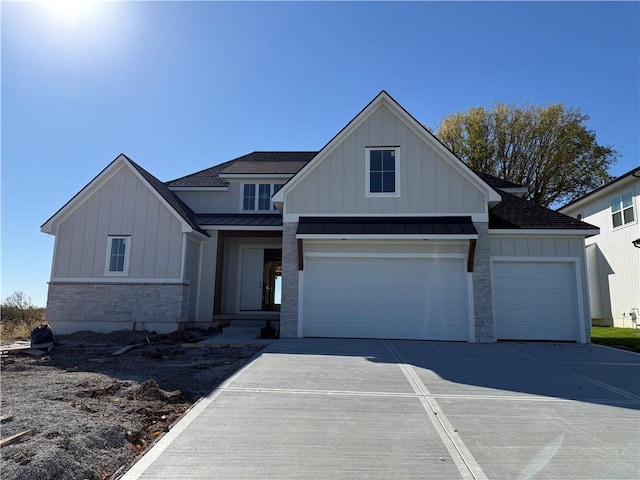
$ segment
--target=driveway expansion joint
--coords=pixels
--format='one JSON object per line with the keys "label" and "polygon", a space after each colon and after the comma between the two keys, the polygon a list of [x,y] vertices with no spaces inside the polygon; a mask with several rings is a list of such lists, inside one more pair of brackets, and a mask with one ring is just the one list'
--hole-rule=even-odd
{"label": "driveway expansion joint", "polygon": [[416,393],[419,397],[425,411],[438,434],[443,442],[463,479],[484,480],[488,480],[488,478],[467,447],[459,437],[454,438],[454,434],[455,430],[429,390],[420,379],[411,365],[406,363],[398,351],[390,342],[385,340],[384,342],[394,355],[401,370]]}

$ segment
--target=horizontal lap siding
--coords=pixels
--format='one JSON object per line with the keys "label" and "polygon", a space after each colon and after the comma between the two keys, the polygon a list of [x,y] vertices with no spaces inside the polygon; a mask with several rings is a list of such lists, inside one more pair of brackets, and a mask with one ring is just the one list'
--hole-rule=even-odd
{"label": "horizontal lap siding", "polygon": [[490,246],[491,256],[528,257],[583,257],[584,253],[584,240],[580,237],[576,238],[560,237],[556,238],[534,237],[522,237],[518,236],[506,237],[497,237],[492,235],[490,238]]}
{"label": "horizontal lap siding", "polygon": [[181,273],[182,232],[180,222],[136,176],[130,169],[122,168],[87,200],[60,223],[56,239],[56,249],[52,277],[57,278],[104,278],[108,235],[131,235],[129,278],[179,278]]}
{"label": "horizontal lap siding", "polygon": [[337,253],[346,254],[351,253],[356,254],[361,253],[368,254],[372,253],[379,254],[466,254],[468,250],[468,242],[444,243],[439,244],[435,243],[427,242],[416,243],[412,242],[392,243],[370,243],[343,241],[339,242],[318,242],[305,240],[303,244],[304,254],[323,253]]}
{"label": "horizontal lap siding", "polygon": [[[286,213],[327,214],[366,214],[469,213],[484,212],[486,207],[483,195],[476,187],[454,169],[430,146],[426,144],[401,120],[385,107],[381,106],[361,125],[330,153],[328,157],[305,177],[286,197]],[[372,146],[400,146],[400,196],[389,198],[367,198],[365,194],[365,148]]]}

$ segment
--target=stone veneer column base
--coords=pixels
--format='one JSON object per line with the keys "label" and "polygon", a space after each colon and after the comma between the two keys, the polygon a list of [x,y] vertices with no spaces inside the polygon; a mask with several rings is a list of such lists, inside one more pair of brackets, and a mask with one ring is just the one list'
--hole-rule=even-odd
{"label": "stone veneer column base", "polygon": [[282,299],[280,315],[280,337],[285,338],[298,337],[298,309],[299,287],[298,254],[296,235],[298,222],[289,222],[283,224],[282,255]]}
{"label": "stone veneer column base", "polygon": [[105,333],[120,330],[136,330],[155,331],[159,333],[168,333],[178,330],[180,323],[188,321],[189,286],[185,284],[105,283],[77,283],[51,282],[49,285],[46,318],[55,334],[65,334],[86,330]]}
{"label": "stone veneer column base", "polygon": [[475,341],[481,343],[491,343],[496,341],[494,333],[494,324],[492,308],[492,291],[490,257],[490,247],[488,231],[488,223],[473,223],[478,233],[478,238],[475,251],[474,262],[474,268],[472,276],[473,284],[474,317],[475,327]]}

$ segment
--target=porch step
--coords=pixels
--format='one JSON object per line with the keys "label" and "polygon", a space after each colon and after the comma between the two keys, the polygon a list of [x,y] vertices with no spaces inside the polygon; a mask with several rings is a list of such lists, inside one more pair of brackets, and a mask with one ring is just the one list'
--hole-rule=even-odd
{"label": "porch step", "polygon": [[241,337],[254,339],[261,337],[261,327],[237,327],[232,326],[228,327],[225,327],[222,332],[222,335],[227,336]]}
{"label": "porch step", "polygon": [[264,328],[267,324],[267,320],[254,319],[248,320],[250,319],[235,319],[230,321],[230,328]]}

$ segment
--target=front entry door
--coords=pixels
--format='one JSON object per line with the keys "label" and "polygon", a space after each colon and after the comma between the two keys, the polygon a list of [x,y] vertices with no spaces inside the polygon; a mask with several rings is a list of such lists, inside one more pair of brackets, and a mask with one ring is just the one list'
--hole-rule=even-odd
{"label": "front entry door", "polygon": [[258,311],[262,310],[263,283],[264,259],[264,249],[260,248],[243,248],[243,252],[241,282],[241,292],[240,311]]}

